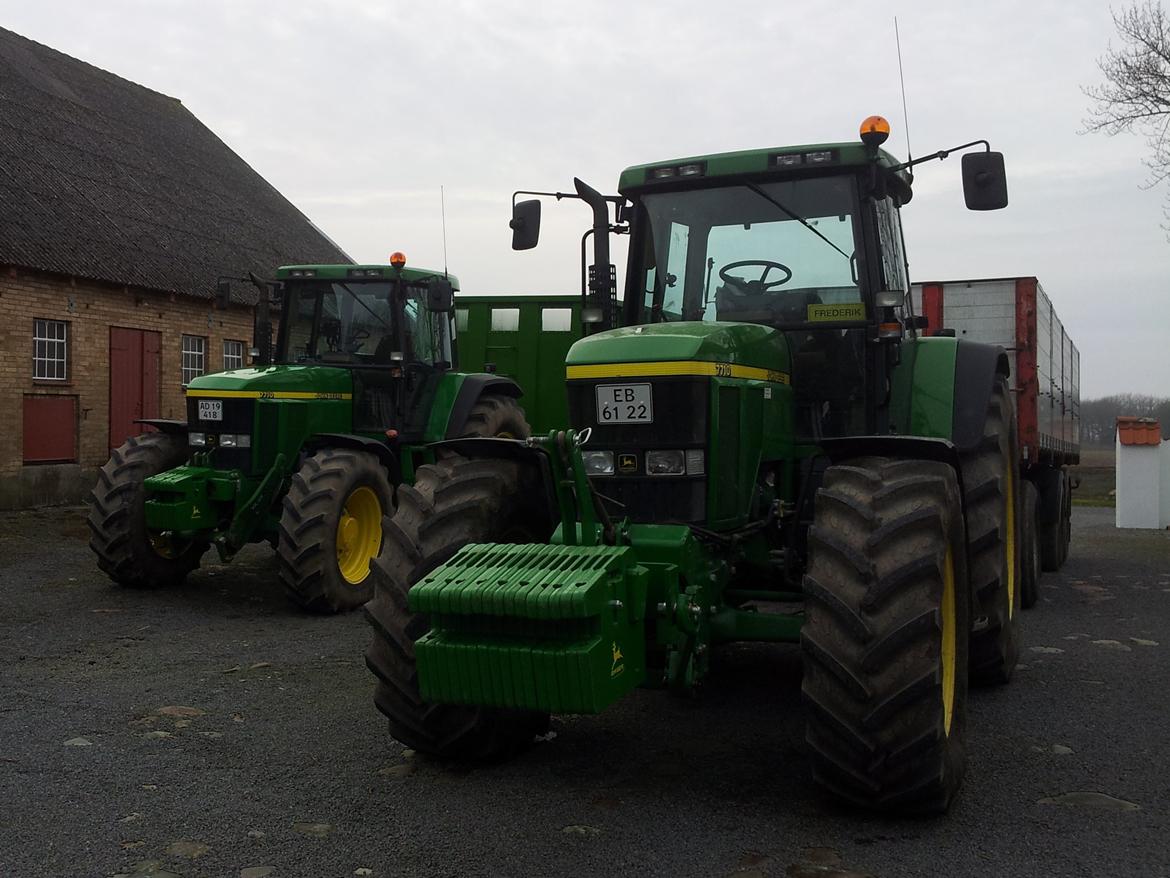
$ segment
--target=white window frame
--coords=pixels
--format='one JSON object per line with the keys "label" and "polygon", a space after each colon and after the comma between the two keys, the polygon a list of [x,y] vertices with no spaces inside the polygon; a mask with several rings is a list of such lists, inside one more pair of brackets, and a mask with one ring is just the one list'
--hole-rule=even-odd
{"label": "white window frame", "polygon": [[33,380],[66,382],[68,378],[68,344],[69,322],[42,318],[34,318],[33,337]]}
{"label": "white window frame", "polygon": [[188,385],[192,379],[206,373],[206,356],[207,340],[206,336],[200,336],[183,334],[181,344],[181,382],[183,386]]}
{"label": "white window frame", "polygon": [[[245,357],[246,353],[246,348],[244,342],[240,340],[223,339],[223,367],[224,371],[242,368],[246,365]],[[233,351],[229,354],[229,346],[233,346],[238,352]]]}

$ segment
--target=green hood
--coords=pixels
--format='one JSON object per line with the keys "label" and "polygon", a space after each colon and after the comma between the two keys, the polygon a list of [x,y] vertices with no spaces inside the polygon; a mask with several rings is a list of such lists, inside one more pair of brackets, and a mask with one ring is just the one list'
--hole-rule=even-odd
{"label": "green hood", "polygon": [[788,372],[790,362],[787,341],[781,332],[761,325],[742,323],[667,322],[610,330],[581,339],[572,346],[565,361],[568,366],[616,363],[640,363],[670,361],[694,361],[732,364]]}
{"label": "green hood", "polygon": [[286,395],[304,398],[318,398],[322,396],[348,395],[352,393],[352,378],[349,370],[317,365],[278,365],[267,367],[239,369],[197,377],[188,384],[188,394],[203,395],[210,391],[218,391],[259,396],[271,394],[277,398]]}

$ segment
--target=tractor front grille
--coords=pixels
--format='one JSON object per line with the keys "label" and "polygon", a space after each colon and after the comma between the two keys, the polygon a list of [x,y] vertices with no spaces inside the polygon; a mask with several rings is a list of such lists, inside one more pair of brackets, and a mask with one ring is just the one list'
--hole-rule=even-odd
{"label": "tractor front grille", "polygon": [[[614,516],[625,516],[635,523],[703,523],[707,518],[708,473],[712,467],[706,452],[709,432],[710,379],[697,377],[609,379],[568,382],[568,398],[571,423],[576,430],[592,427],[588,450],[612,450],[615,455],[615,474],[611,476],[593,476],[593,482],[597,491],[613,502],[606,505]],[[653,420],[650,424],[609,424],[598,422],[596,388],[600,385],[623,384],[651,384]],[[647,475],[645,466],[646,452],[650,450],[682,450],[699,449],[704,450],[705,466],[704,475]]]}
{"label": "tractor front grille", "polygon": [[[257,437],[253,436],[256,400],[248,398],[189,397],[187,399],[187,421],[189,430],[206,433],[208,441],[207,447],[198,450],[211,452],[211,465],[222,470],[236,469],[246,474],[252,474],[253,448],[219,447],[218,440],[222,434],[243,434],[251,437],[252,446],[256,444]],[[199,399],[221,399],[223,421],[199,420]]]}

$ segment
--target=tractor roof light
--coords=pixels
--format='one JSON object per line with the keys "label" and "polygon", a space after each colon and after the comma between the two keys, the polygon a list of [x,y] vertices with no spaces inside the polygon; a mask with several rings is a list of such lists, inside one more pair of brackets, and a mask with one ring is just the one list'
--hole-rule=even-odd
{"label": "tractor roof light", "polygon": [[390,256],[390,262],[391,266],[397,269],[401,269],[406,265],[407,259],[405,254],[401,251],[395,251]]}
{"label": "tractor roof light", "polygon": [[877,115],[868,116],[860,125],[860,138],[865,145],[872,148],[876,148],[885,142],[890,134],[890,124],[884,117]]}

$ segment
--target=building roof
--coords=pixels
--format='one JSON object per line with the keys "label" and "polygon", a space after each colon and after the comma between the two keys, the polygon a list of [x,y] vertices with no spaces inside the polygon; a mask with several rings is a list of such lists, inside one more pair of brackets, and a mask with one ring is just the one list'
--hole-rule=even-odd
{"label": "building roof", "polygon": [[1159,446],[1162,440],[1160,425],[1158,419],[1120,416],[1117,419],[1117,431],[1120,444],[1125,445],[1144,445]]}
{"label": "building roof", "polygon": [[[178,101],[0,28],[0,263],[212,299],[219,275],[269,274],[281,263],[350,263],[349,257]],[[233,297],[254,302],[255,292],[248,284],[233,284]]]}

